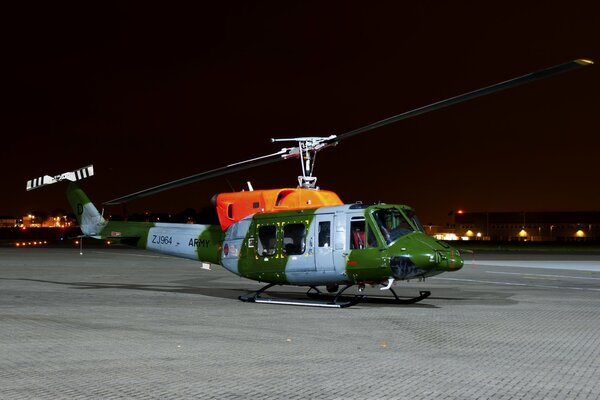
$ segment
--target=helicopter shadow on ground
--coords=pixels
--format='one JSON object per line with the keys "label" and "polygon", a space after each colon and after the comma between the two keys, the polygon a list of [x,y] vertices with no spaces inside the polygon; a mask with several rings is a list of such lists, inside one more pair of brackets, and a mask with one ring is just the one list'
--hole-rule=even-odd
{"label": "helicopter shadow on ground", "polygon": [[[444,308],[445,305],[499,305],[506,306],[516,304],[519,302],[512,299],[513,293],[496,293],[492,294],[484,292],[465,291],[457,289],[448,294],[447,290],[437,295],[433,292],[430,296],[416,303],[399,303],[391,296],[377,294],[367,293],[364,297],[358,304],[370,307],[389,307],[412,308],[435,309]],[[351,300],[353,296],[348,295],[340,297],[340,302]],[[411,299],[411,297],[404,295],[397,296],[403,301]],[[333,296],[322,295],[321,299],[333,299]]]}
{"label": "helicopter shadow on ground", "polygon": [[196,286],[176,285],[144,284],[124,283],[100,282],[75,282],[57,281],[26,278],[16,278],[10,279],[4,278],[0,278],[2,280],[24,281],[44,283],[67,286],[73,289],[87,290],[92,289],[119,289],[143,291],[156,292],[162,292],[188,294],[192,294],[229,299],[236,299],[244,291],[240,289],[195,287]]}
{"label": "helicopter shadow on ground", "polygon": [[[246,295],[254,293],[256,289],[251,289],[223,287],[206,287],[182,284],[174,285],[122,283],[106,282],[72,282],[25,278],[0,278],[0,280],[10,280],[36,282],[67,286],[73,289],[85,290],[98,289],[118,289],[155,292],[162,292],[199,295],[234,300],[238,300],[240,295]],[[442,308],[443,304],[436,305],[431,303],[440,301],[455,304],[476,304],[511,305],[519,302],[511,298],[515,293],[494,291],[486,292],[469,291],[458,288],[444,288],[439,295],[433,295],[418,303],[408,304],[400,304],[392,297],[378,294],[366,293],[358,305],[379,307],[426,308],[432,309]],[[305,292],[298,291],[270,290],[262,294],[262,297],[286,300],[309,299]],[[349,293],[341,296],[337,302],[341,303],[351,301],[355,295]],[[334,296],[323,293],[316,297],[321,301],[328,302],[333,300]],[[399,296],[402,300],[411,298],[406,296]]]}

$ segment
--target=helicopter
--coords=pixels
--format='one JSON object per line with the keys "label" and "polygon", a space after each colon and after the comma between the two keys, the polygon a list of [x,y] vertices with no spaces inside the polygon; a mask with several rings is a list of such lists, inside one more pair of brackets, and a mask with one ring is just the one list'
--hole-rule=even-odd
{"label": "helicopter", "polygon": [[[161,253],[200,261],[204,269],[210,269],[210,264],[218,264],[234,274],[266,284],[258,290],[238,297],[245,302],[343,308],[357,304],[366,297],[360,294],[345,300],[344,292],[355,285],[361,294],[368,284],[392,293],[394,303],[412,304],[430,297],[431,291],[420,291],[418,297],[400,298],[392,287],[399,282],[414,279],[422,280],[442,273],[461,270],[464,262],[460,252],[447,243],[429,236],[421,225],[413,208],[402,204],[345,204],[335,192],[318,188],[314,174],[314,162],[317,153],[354,136],[415,116],[475,98],[593,64],[591,60],[577,59],[408,111],[339,135],[282,139],[270,139],[274,142],[292,141],[297,144],[274,153],[235,163],[156,186],[108,201],[104,205],[121,204],[167,190],[234,172],[289,159],[300,159],[301,171],[297,187],[255,190],[249,182],[247,191],[218,193],[212,198],[220,224],[195,224],[117,221],[106,220],[76,182],[94,175],[93,165],[53,176],[45,175],[28,181],[25,189],[30,190],[59,182],[68,182],[66,195],[81,228],[82,236],[118,242]],[[262,296],[265,291],[276,285],[290,285],[307,287],[308,299],[287,299]]]}

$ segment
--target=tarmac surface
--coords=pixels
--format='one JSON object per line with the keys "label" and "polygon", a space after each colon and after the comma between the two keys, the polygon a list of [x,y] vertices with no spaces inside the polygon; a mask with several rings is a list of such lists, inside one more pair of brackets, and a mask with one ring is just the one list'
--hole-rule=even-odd
{"label": "tarmac surface", "polygon": [[[76,248],[0,248],[0,399],[360,399],[600,399],[600,256],[522,255],[474,255],[462,270],[419,282],[402,283],[395,287],[403,295],[417,295],[419,290],[431,290],[431,297],[416,305],[395,305],[385,301],[371,300],[346,309],[336,309],[243,303],[236,297],[262,285],[238,277],[215,265],[211,271],[200,269],[200,263],[122,247],[85,249],[82,256]],[[275,287],[268,292],[274,297],[304,296],[305,288]],[[367,295],[389,295],[376,289],[367,288]]]}

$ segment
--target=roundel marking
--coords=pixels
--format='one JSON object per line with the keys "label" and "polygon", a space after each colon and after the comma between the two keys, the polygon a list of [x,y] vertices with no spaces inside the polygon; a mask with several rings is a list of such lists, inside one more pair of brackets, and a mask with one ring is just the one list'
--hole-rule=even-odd
{"label": "roundel marking", "polygon": [[82,215],[83,213],[83,207],[81,203],[78,203],[77,206],[77,211],[78,215]]}
{"label": "roundel marking", "polygon": [[224,255],[227,256],[229,252],[229,247],[227,243],[224,246]]}

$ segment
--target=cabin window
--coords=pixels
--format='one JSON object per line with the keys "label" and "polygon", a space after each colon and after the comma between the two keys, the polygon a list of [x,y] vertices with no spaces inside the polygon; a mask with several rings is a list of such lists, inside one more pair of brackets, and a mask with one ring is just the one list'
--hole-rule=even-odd
{"label": "cabin window", "polygon": [[294,255],[303,254],[305,250],[305,245],[306,229],[304,224],[295,223],[291,223],[285,225],[283,229],[283,253],[289,255]]}
{"label": "cabin window", "polygon": [[258,229],[258,242],[257,251],[258,255],[263,256],[268,256],[276,254],[276,227],[272,225],[267,225],[265,226],[260,226]]}
{"label": "cabin window", "polygon": [[244,239],[246,236],[250,228],[251,220],[249,219],[245,219],[231,225],[228,229],[227,234],[229,239]]}
{"label": "cabin window", "polygon": [[318,247],[330,247],[331,245],[331,225],[330,221],[323,221],[318,223]]}

